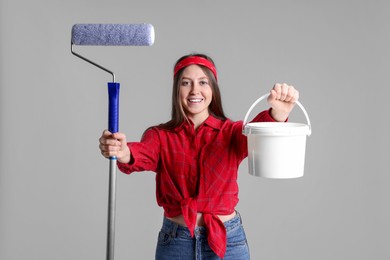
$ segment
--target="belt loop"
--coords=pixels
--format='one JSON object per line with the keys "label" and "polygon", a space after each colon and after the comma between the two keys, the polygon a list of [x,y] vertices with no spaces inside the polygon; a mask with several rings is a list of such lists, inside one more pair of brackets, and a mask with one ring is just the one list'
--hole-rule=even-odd
{"label": "belt loop", "polygon": [[174,222],[171,233],[171,237],[175,238],[177,233],[177,231],[179,224],[175,223]]}

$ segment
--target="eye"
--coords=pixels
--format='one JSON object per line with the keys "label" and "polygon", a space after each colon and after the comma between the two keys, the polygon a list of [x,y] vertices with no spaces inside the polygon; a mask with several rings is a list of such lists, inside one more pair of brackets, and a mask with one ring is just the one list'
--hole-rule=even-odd
{"label": "eye", "polygon": [[208,81],[206,80],[202,80],[198,83],[202,86],[205,85],[208,85]]}
{"label": "eye", "polygon": [[182,80],[181,82],[181,86],[190,86],[190,81],[186,80]]}

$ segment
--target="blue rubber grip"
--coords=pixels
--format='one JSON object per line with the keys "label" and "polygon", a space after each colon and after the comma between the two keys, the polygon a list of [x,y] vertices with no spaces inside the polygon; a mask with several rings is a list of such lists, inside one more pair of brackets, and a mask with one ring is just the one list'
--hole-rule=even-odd
{"label": "blue rubber grip", "polygon": [[109,105],[108,118],[108,129],[111,133],[115,133],[119,131],[119,97],[120,83],[114,82],[109,82],[108,85],[109,102],[108,107]]}

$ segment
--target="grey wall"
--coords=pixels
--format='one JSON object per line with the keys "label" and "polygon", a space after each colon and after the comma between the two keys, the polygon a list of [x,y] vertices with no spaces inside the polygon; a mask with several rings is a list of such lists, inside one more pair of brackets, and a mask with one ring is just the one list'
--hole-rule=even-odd
{"label": "grey wall", "polygon": [[[300,89],[302,102],[312,120],[313,134],[307,141],[305,177],[292,180],[272,180],[252,177],[247,172],[247,160],[240,167],[240,202],[238,208],[243,217],[253,259],[283,260],[324,259],[389,259],[390,210],[388,200],[390,193],[389,169],[390,139],[388,133],[389,91],[390,1],[151,1],[129,1],[43,0],[0,0],[0,124],[0,260],[38,259],[104,259],[105,253],[108,162],[99,155],[98,138],[107,124],[107,105],[106,82],[110,80],[109,76],[70,54],[70,29],[74,23],[152,23],[156,30],[156,44],[152,47],[78,47],[80,52],[114,70],[121,85],[121,131],[127,133],[129,140],[138,140],[146,127],[169,119],[172,66],[177,58],[192,51],[205,52],[215,59],[219,72],[225,111],[234,120],[242,119],[254,100],[269,90],[275,82],[288,82]],[[118,174],[116,259],[153,259],[157,235],[163,212],[155,203],[154,174],[147,172],[130,175]],[[298,108],[291,117],[291,121],[304,121]]]}

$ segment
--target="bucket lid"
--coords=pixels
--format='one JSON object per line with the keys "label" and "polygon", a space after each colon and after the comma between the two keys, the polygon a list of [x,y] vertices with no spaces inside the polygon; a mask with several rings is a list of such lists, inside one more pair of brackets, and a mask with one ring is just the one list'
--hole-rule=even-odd
{"label": "bucket lid", "polygon": [[310,130],[309,125],[300,123],[282,122],[252,122],[254,123],[249,123],[245,125],[243,133],[246,135],[253,134],[267,135],[278,136],[305,135],[310,135]]}

